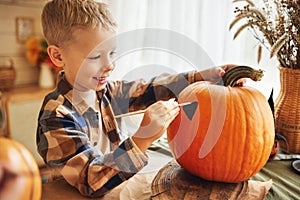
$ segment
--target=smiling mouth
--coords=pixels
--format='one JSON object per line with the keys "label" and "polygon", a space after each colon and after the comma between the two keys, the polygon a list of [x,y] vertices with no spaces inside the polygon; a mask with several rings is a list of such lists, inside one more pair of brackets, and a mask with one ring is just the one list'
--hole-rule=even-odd
{"label": "smiling mouth", "polygon": [[107,81],[107,77],[94,77],[92,78],[98,82],[98,84],[105,84]]}

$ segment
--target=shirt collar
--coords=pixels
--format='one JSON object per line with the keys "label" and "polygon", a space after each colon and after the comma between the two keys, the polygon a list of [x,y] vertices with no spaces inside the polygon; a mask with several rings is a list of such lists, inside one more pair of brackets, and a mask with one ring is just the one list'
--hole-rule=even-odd
{"label": "shirt collar", "polygon": [[[76,91],[67,81],[64,76],[64,72],[62,71],[61,71],[58,76],[57,87],[60,93],[73,105],[73,109],[77,109],[75,110],[79,113],[77,114],[83,115],[90,107],[93,111],[94,110],[82,97],[79,92],[76,92]],[[102,94],[101,99],[103,95],[102,91],[97,93],[99,97],[99,93],[101,93]]]}

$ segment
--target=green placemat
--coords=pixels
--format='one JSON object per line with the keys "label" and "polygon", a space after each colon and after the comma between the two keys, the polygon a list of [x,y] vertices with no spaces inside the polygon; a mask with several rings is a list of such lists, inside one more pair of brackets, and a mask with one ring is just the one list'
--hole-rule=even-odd
{"label": "green placemat", "polygon": [[292,169],[291,164],[292,160],[273,160],[275,161],[270,161],[266,164],[262,170],[253,177],[250,179],[262,181],[266,181],[272,179],[273,183],[273,184],[267,195],[265,199],[275,200],[279,200],[300,199],[300,175],[299,175]]}

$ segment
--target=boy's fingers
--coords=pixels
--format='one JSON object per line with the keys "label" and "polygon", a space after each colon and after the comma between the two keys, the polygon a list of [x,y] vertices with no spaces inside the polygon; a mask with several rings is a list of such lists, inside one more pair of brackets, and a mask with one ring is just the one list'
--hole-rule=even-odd
{"label": "boy's fingers", "polygon": [[166,127],[169,126],[169,125],[175,118],[179,113],[180,111],[180,109],[177,103],[177,106],[173,107],[173,109],[171,109],[168,113],[166,121]]}
{"label": "boy's fingers", "polygon": [[222,69],[226,71],[233,67],[238,66],[235,64],[229,64],[221,66]]}
{"label": "boy's fingers", "polygon": [[161,101],[155,105],[155,106],[152,110],[155,114],[164,115],[166,114],[171,110],[177,107],[178,107],[178,103],[175,100],[171,99],[167,101]]}
{"label": "boy's fingers", "polygon": [[240,86],[244,86],[245,85],[247,80],[244,78],[240,79],[236,82],[236,85]]}
{"label": "boy's fingers", "polygon": [[170,111],[170,118],[169,118],[171,122],[174,120],[179,113],[180,111],[179,107],[176,108]]}
{"label": "boy's fingers", "polygon": [[217,68],[217,73],[220,77],[224,75],[225,74],[225,70],[220,67]]}

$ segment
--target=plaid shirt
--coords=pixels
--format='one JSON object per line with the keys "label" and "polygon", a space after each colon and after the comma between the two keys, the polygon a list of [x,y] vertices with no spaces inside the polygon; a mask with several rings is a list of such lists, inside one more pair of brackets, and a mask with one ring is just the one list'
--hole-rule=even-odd
{"label": "plaid shirt", "polygon": [[[114,118],[114,114],[119,114],[146,108],[146,107],[159,100],[166,100],[173,97],[177,97],[180,92],[189,84],[195,82],[195,72],[191,72],[177,75],[162,75],[154,78],[148,82],[142,80],[130,82],[120,81],[113,81],[109,82],[103,91],[96,92],[98,97],[101,116],[100,120],[97,112],[88,105],[84,99],[77,95],[75,91],[65,80],[62,72],[59,77],[57,88],[45,97],[38,119],[37,140],[37,144],[38,150],[47,165],[54,167],[62,167],[61,173],[67,182],[78,189],[82,195],[94,197],[101,196],[124,181],[131,177],[140,170],[147,164],[148,157],[136,146],[130,137],[123,140],[124,137],[118,128],[117,122]],[[99,134],[105,134],[105,138],[110,141],[110,152],[101,152],[98,145]],[[102,131],[99,125],[102,119]]]}

